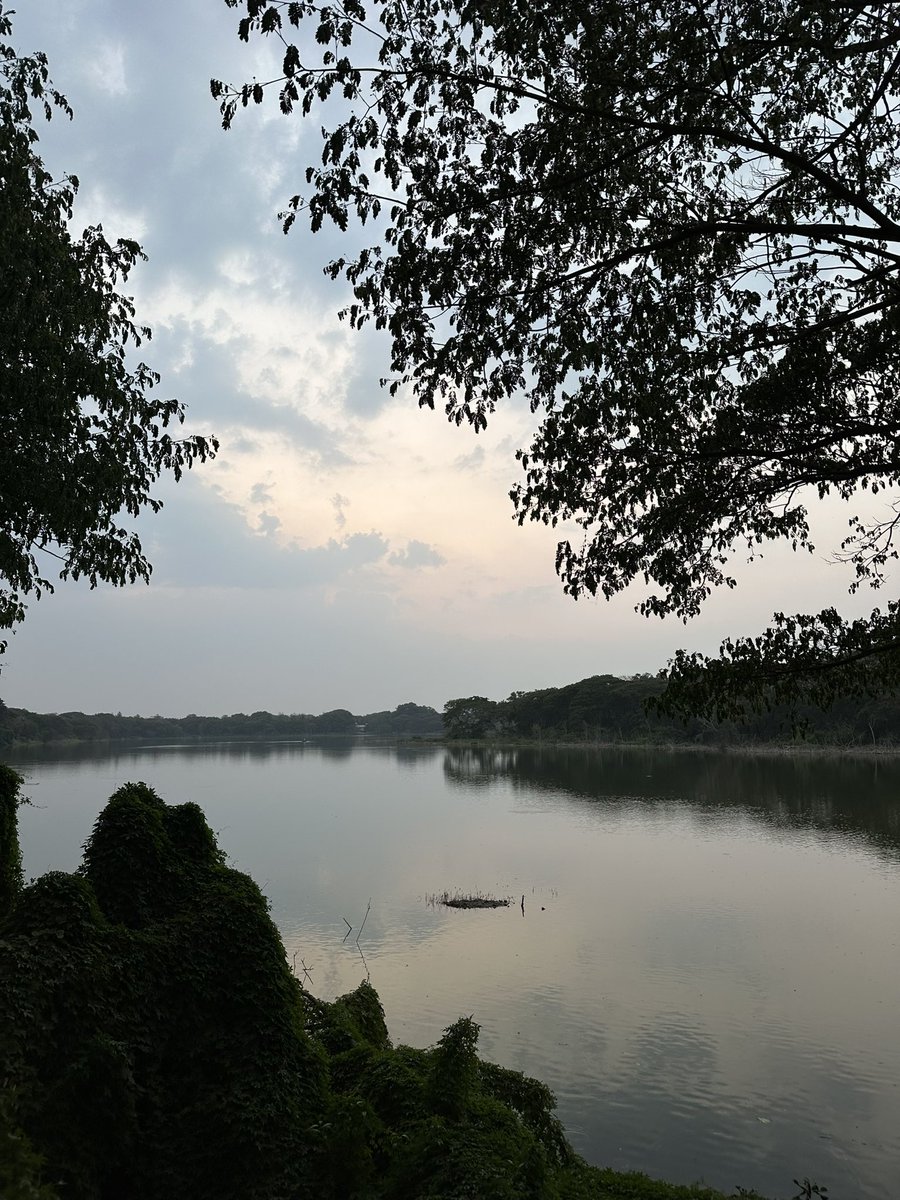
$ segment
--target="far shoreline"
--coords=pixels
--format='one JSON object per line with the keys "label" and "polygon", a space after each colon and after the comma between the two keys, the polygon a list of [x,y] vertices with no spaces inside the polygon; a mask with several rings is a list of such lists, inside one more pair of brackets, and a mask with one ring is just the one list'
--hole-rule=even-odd
{"label": "far shoreline", "polygon": [[586,752],[617,751],[781,758],[838,758],[883,759],[900,757],[900,743],[846,744],[797,740],[793,742],[714,742],[599,739],[593,740],[558,738],[519,738],[509,737],[466,739],[436,735],[369,734],[359,733],[321,733],[298,737],[260,736],[223,736],[172,738],[162,739],[158,736],[83,739],[72,738],[14,740],[0,747],[0,756],[59,750],[173,749],[224,746],[312,746],[337,743],[418,748],[485,750],[570,750]]}

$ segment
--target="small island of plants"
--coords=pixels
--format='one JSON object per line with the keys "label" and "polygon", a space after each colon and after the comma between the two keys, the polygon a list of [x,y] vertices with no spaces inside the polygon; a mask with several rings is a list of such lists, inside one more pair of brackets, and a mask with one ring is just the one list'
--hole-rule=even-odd
{"label": "small island of plants", "polygon": [[446,890],[442,893],[427,897],[427,901],[433,906],[439,905],[459,909],[492,909],[509,906],[510,898],[499,898],[479,893],[462,893],[458,891],[452,892]]}

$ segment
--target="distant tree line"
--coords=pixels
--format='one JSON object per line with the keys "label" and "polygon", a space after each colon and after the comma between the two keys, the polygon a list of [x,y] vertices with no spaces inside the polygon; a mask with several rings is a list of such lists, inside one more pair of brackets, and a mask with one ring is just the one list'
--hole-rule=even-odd
{"label": "distant tree line", "polygon": [[662,694],[666,682],[658,676],[640,675],[625,678],[600,674],[563,687],[514,692],[502,702],[476,695],[447,701],[442,717],[435,709],[409,702],[390,710],[358,715],[342,708],[319,714],[238,713],[219,717],[190,714],[182,718],[126,716],[120,713],[37,713],[0,704],[0,749],[24,743],[172,740],[278,740],[330,735],[368,735],[382,737],[445,737],[451,740],[526,739],[535,741],[748,744],[780,742],[798,737],[813,743],[848,746],[900,744],[900,696],[838,699],[827,711],[813,706],[774,705],[770,710],[738,721],[715,722],[698,717],[683,721],[654,712],[653,701]]}
{"label": "distant tree line", "polygon": [[378,736],[418,736],[441,735],[442,718],[435,709],[413,703],[400,704],[395,710],[356,715],[345,709],[336,709],[319,715],[301,714],[274,714],[266,711],[217,717],[190,715],[182,718],[125,716],[120,713],[85,714],[80,712],[42,714],[5,706],[0,700],[0,747],[32,742],[174,739],[181,740],[219,739],[284,739],[322,735],[350,735],[361,733]]}
{"label": "distant tree line", "polygon": [[563,687],[514,692],[504,701],[494,701],[479,695],[447,701],[443,717],[445,737],[455,740],[521,738],[539,741],[665,742],[715,744],[767,743],[800,737],[807,741],[839,745],[900,744],[900,695],[884,695],[871,698],[847,697],[837,699],[831,707],[773,705],[770,709],[740,721],[716,722],[697,717],[683,721],[656,713],[653,702],[667,686],[663,678],[644,674],[625,678],[600,674]]}

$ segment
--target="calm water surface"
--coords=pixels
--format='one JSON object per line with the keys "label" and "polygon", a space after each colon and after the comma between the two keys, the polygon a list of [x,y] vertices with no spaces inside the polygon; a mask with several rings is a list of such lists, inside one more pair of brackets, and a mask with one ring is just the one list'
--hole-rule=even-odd
{"label": "calm water surface", "polygon": [[[171,803],[192,800],[202,805],[233,865],[252,874],[269,897],[291,961],[310,989],[329,1000],[369,976],[380,993],[394,1041],[427,1046],[459,1015],[475,1014],[484,1056],[543,1079],[554,1089],[572,1142],[592,1162],[731,1189],[740,1184],[776,1198],[793,1196],[792,1178],[806,1176],[828,1186],[830,1200],[896,1200],[900,1191],[900,762],[612,751],[531,750],[483,751],[331,744],[176,747],[18,758],[34,806],[21,811],[25,874],[74,868],[103,800],[125,780],[143,779]],[[506,910],[459,911],[429,904],[428,896],[456,888],[516,898]]]}

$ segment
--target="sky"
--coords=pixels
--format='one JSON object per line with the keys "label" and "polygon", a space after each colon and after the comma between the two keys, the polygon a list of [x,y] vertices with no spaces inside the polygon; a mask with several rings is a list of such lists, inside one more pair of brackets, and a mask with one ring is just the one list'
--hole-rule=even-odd
{"label": "sky", "polygon": [[215,461],[155,488],[165,508],[140,520],[139,531],[154,568],[151,584],[121,589],[66,583],[31,606],[0,664],[0,695],[7,705],[45,712],[102,711],[180,716],[188,713],[376,711],[410,701],[441,708],[449,698],[559,686],[595,674],[629,675],[660,670],[678,647],[713,653],[725,636],[761,632],[774,611],[808,611],[834,604],[849,616],[874,608],[872,596],[847,597],[848,571],[828,558],[846,530],[846,511],[821,505],[813,519],[822,553],[798,556],[779,546],[749,568],[737,560],[738,589],[717,593],[694,622],[648,620],[633,611],[643,594],[637,586],[610,602],[566,598],[553,568],[557,530],[514,523],[509,490],[520,478],[515,450],[528,445],[535,418],[511,404],[478,435],[379,387],[390,349],[382,335],[352,332],[337,316],[347,291],[322,273],[329,259],[364,243],[357,231],[309,233],[299,220],[286,238],[276,215],[302,186],[304,167],[320,155],[320,123],[281,115],[273,103],[241,112],[227,134],[208,90],[211,76],[235,83],[274,76],[274,49],[237,39],[238,12],[217,0],[20,0],[11,43],[21,52],[46,51],[54,80],[75,109],[75,120],[38,121],[39,151],[53,175],[76,174],[81,183],[74,225],[101,223],[108,237],[136,237],[149,257],[127,281],[141,320],[154,330],[144,358],[162,377],[160,392],[187,405],[187,431],[216,434],[222,446]]}

